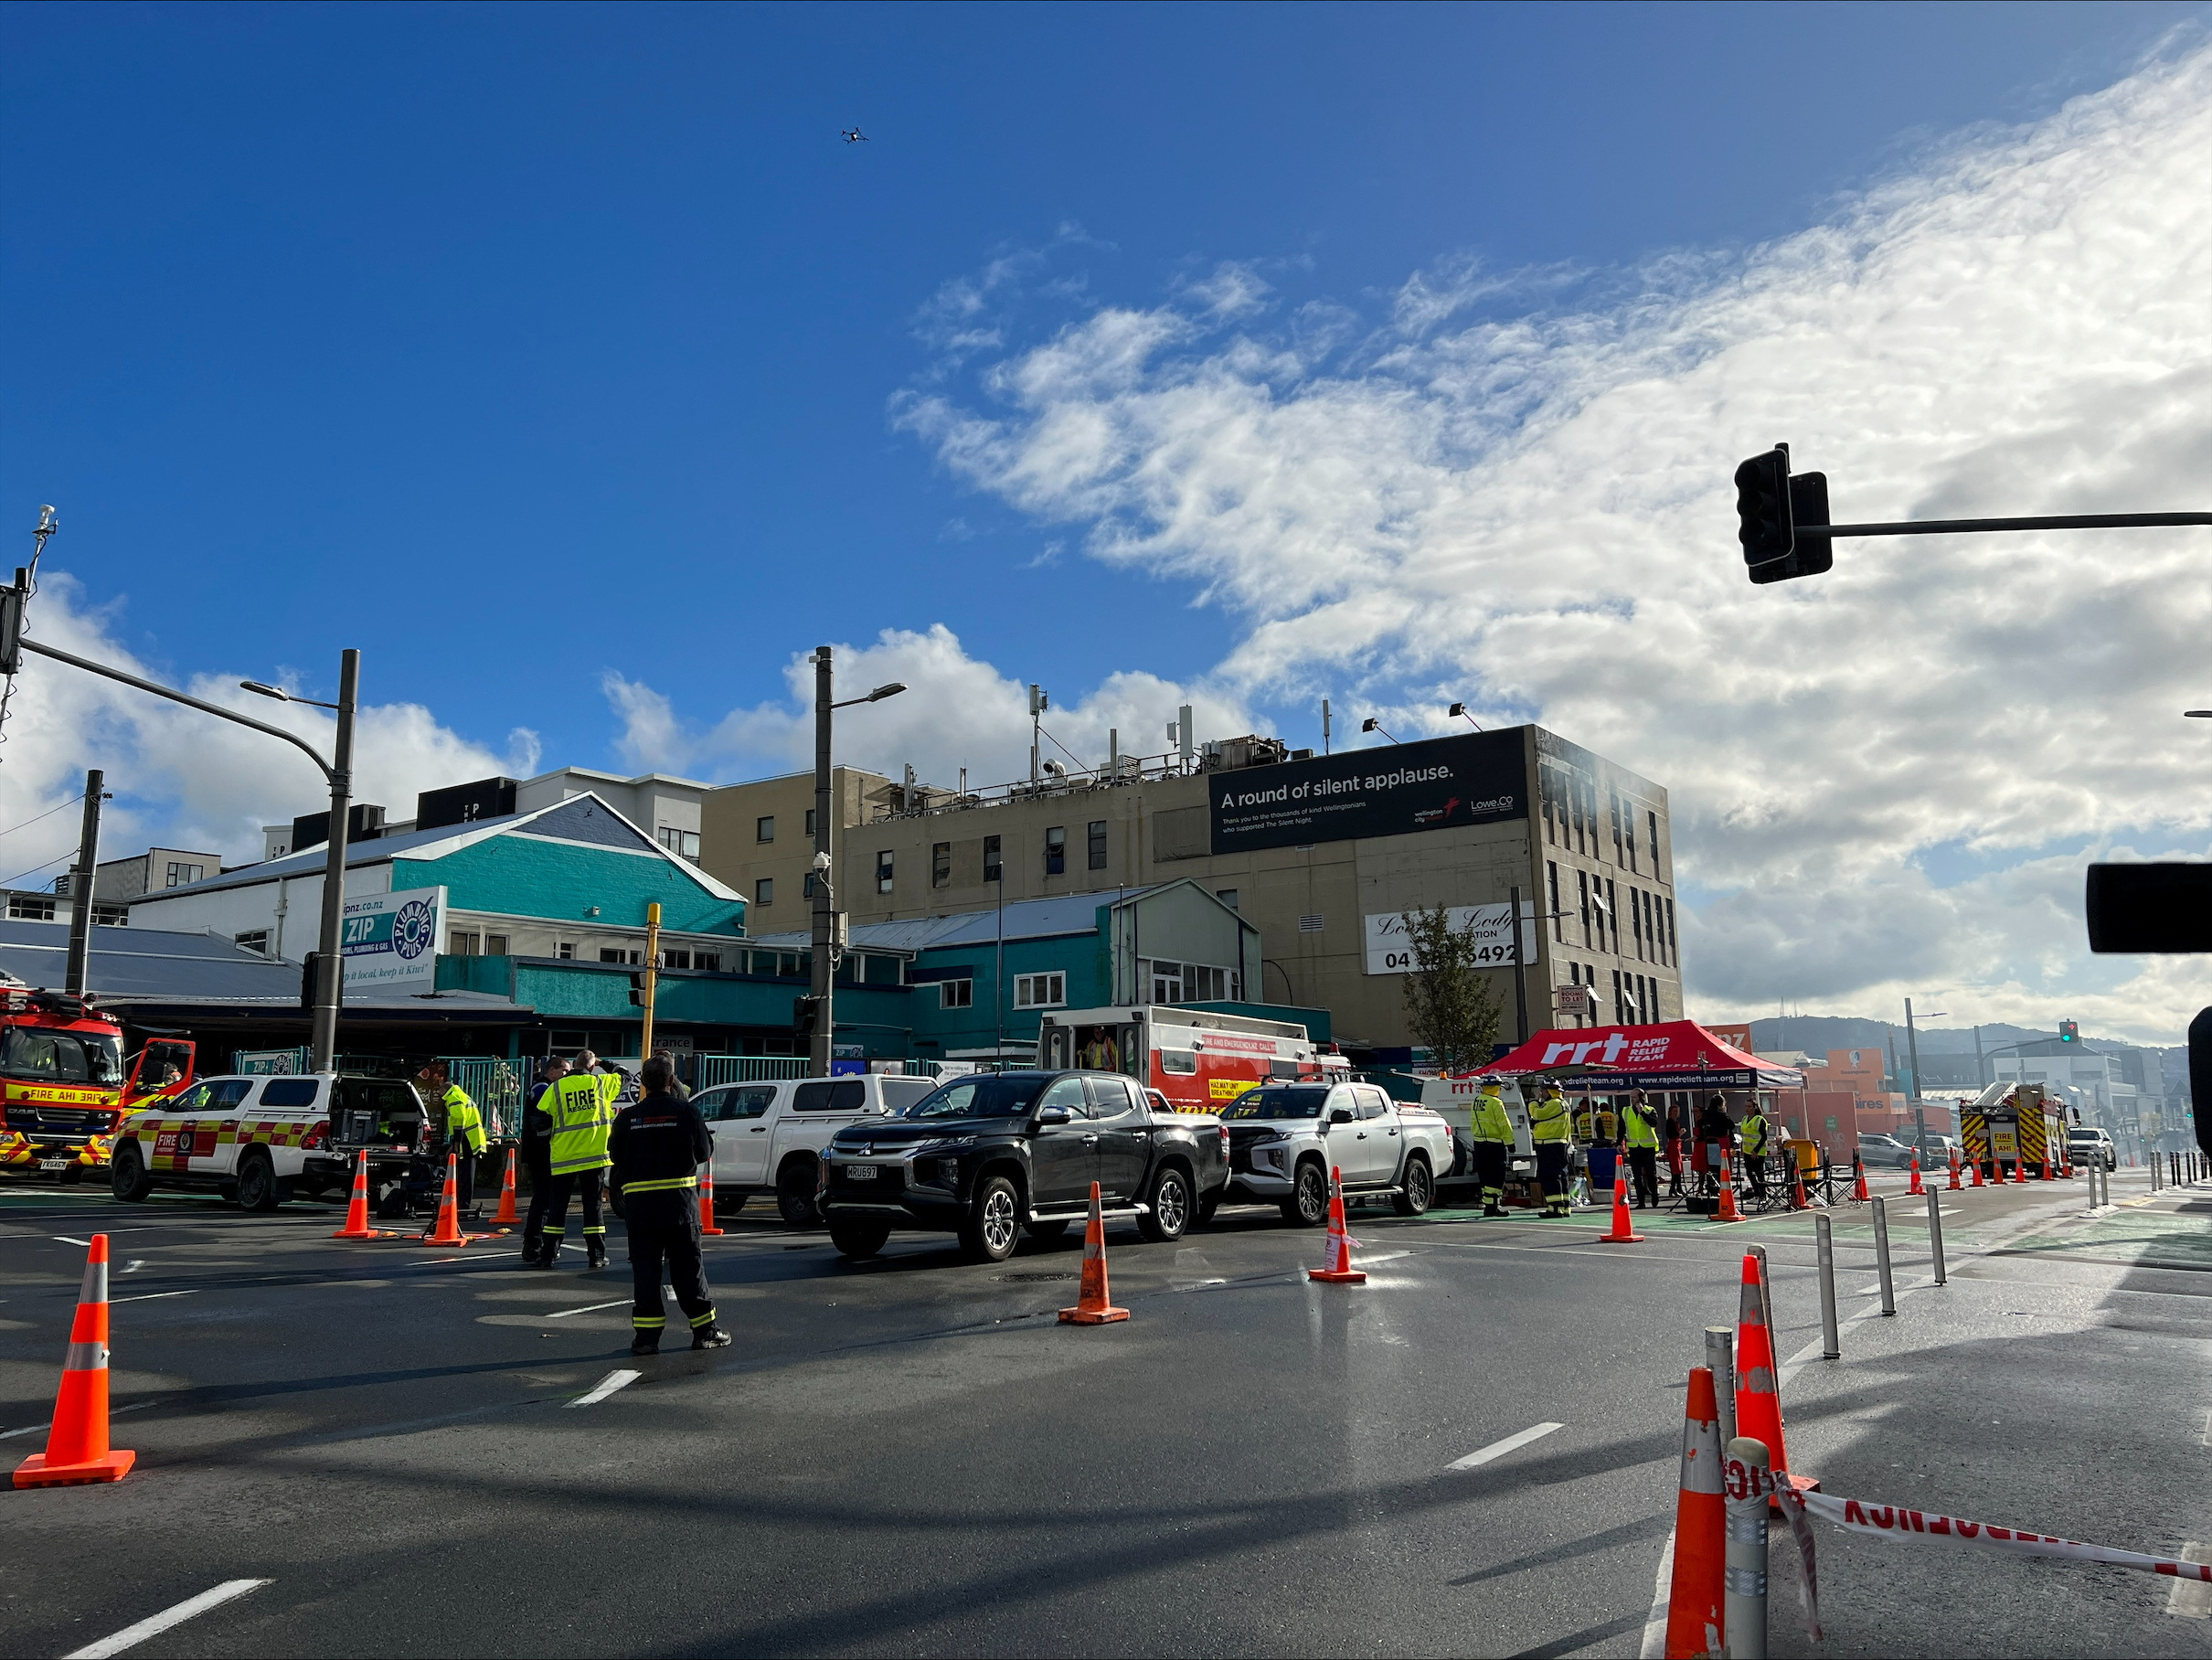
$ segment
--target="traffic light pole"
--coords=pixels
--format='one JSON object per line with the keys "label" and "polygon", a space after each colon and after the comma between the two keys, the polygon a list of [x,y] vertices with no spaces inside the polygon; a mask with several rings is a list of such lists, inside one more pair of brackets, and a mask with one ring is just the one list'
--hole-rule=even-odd
{"label": "traffic light pole", "polygon": [[1890,522],[1851,525],[1803,524],[1793,527],[1800,537],[1824,538],[1924,534],[1948,534],[2082,528],[2164,527],[2212,525],[2212,513],[2156,513],[2140,514],[2046,516],[1975,519]]}
{"label": "traffic light pole", "polygon": [[826,1078],[832,1072],[834,1027],[832,1013],[835,974],[831,956],[834,925],[832,775],[834,703],[833,649],[824,644],[815,652],[815,846],[812,925],[811,993],[814,1011],[814,1027],[809,1045],[810,1074]]}

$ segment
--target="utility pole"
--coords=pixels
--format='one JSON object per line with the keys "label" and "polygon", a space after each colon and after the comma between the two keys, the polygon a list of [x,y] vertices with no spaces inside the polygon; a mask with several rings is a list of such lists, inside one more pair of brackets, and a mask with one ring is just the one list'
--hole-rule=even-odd
{"label": "utility pole", "polygon": [[831,957],[835,898],[832,881],[832,781],[834,676],[832,647],[824,644],[815,652],[815,848],[814,866],[813,944],[811,986],[815,1019],[810,1044],[810,1072],[826,1078],[832,1071],[834,1026],[832,1016],[834,971]]}
{"label": "utility pole", "polygon": [[647,905],[647,928],[643,980],[643,1016],[640,1055],[641,1062],[652,1058],[661,922],[661,907],[657,901]]}
{"label": "utility pole", "polygon": [[1925,1147],[1925,1130],[1922,1081],[1917,1051],[1917,1038],[1911,998],[1906,997],[1904,1003],[1907,1018],[1909,1058],[1912,1080],[1911,1099],[1919,1138],[1918,1145]]}
{"label": "utility pole", "polygon": [[68,995],[82,998],[87,989],[89,953],[104,772],[99,770],[87,771],[79,857],[70,877],[71,919],[66,962],[65,986]]}
{"label": "utility pole", "polygon": [[327,771],[331,795],[329,832],[322,905],[316,994],[311,1034],[311,1071],[335,1072],[336,1033],[343,990],[343,924],[345,872],[349,826],[350,781],[360,657],[358,650],[348,648],[342,653],[334,761]]}

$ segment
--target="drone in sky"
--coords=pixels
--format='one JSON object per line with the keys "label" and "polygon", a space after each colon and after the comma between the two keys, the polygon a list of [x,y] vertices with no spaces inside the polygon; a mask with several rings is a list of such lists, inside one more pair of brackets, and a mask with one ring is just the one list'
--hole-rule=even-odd
{"label": "drone in sky", "polygon": [[856,127],[842,130],[842,137],[845,143],[850,144],[860,142],[867,142],[866,134]]}

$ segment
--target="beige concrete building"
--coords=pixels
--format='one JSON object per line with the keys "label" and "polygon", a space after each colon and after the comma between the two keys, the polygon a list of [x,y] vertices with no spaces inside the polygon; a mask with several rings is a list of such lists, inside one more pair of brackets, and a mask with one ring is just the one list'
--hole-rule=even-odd
{"label": "beige concrete building", "polygon": [[[968,912],[1012,900],[1118,890],[1186,877],[1197,880],[1261,931],[1260,981],[1232,993],[1244,1001],[1326,1007],[1347,1047],[1404,1048],[1402,911],[1442,904],[1473,923],[1499,966],[1490,977],[1505,1010],[1502,1037],[1544,1027],[1679,1018],[1683,1013],[1666,792],[1661,786],[1535,726],[1284,760],[1281,745],[1248,740],[1211,746],[1203,761],[1059,778],[964,795],[928,788],[913,795],[880,775],[839,768],[834,846],[841,908],[856,924]],[[804,929],[813,775],[796,774],[709,791],[702,804],[706,869],[751,900],[753,932]],[[1518,892],[1526,961],[1516,974],[1507,905]]]}

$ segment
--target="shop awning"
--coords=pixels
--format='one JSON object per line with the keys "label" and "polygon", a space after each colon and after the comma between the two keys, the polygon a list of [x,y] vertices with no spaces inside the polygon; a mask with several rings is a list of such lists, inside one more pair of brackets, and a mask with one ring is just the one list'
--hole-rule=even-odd
{"label": "shop awning", "polygon": [[1693,1021],[1632,1026],[1549,1029],[1539,1033],[1475,1074],[1550,1079],[1590,1091],[1732,1089],[1798,1090],[1806,1087],[1802,1070],[1777,1066],[1735,1048]]}

